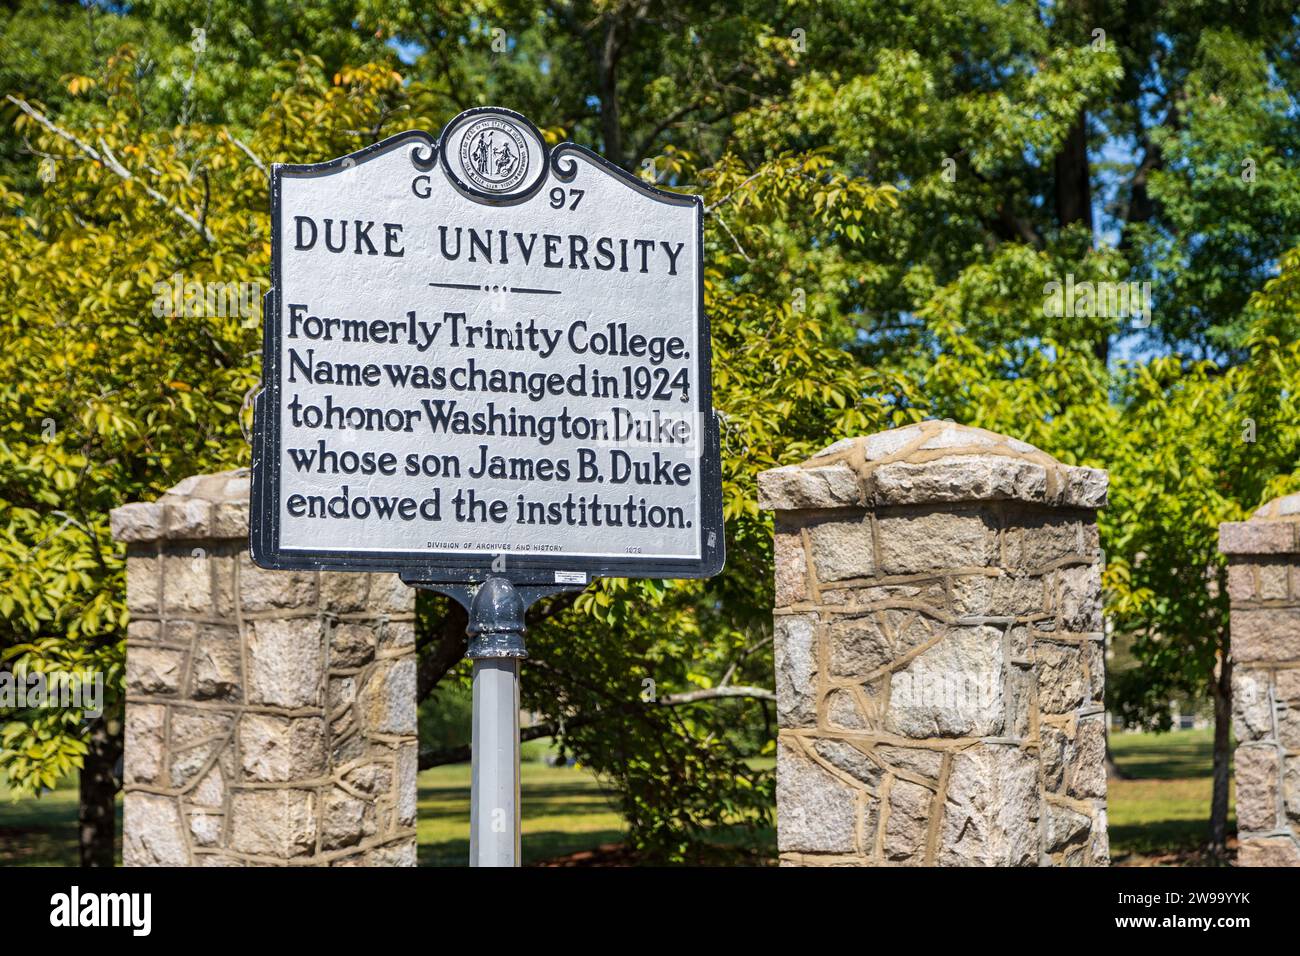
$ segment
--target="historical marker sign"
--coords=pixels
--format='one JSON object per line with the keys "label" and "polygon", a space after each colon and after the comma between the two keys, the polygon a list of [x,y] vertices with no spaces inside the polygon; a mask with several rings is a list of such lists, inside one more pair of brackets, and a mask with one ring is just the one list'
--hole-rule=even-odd
{"label": "historical marker sign", "polygon": [[474,581],[503,571],[518,582],[580,584],[593,575],[689,577],[714,575],[724,562],[718,436],[711,405],[709,331],[702,298],[702,208],[698,198],[654,189],[578,145],[548,147],[532,123],[509,110],[481,109],[460,114],[435,138],[421,130],[403,133],[342,159],[316,165],[277,165],[272,173],[273,287],[266,300],[263,386],[255,406],[252,554],[262,567],[398,571],[410,581]]}

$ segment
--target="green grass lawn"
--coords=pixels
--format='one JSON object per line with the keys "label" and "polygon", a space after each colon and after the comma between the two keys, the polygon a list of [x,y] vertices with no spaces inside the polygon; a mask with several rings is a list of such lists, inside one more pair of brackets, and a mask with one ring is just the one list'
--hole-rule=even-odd
{"label": "green grass lawn", "polygon": [[[78,794],[76,778],[71,778],[62,782],[58,788],[37,799],[26,798],[13,803],[7,787],[0,782],[0,866],[75,866],[78,862],[77,824]],[[120,848],[120,800],[119,796],[118,844]]]}
{"label": "green grass lawn", "polygon": [[[524,762],[521,767],[522,830],[521,849],[524,865],[621,840],[625,823],[590,772],[575,767],[550,767],[538,762]],[[470,810],[470,768],[465,764],[428,769],[418,777],[419,822],[418,827],[419,862],[422,867],[467,865]]]}
{"label": "green grass lawn", "polygon": [[[1127,779],[1110,781],[1109,816],[1112,856],[1116,863],[1151,864],[1186,862],[1205,841],[1210,800],[1211,734],[1208,730],[1149,734],[1114,733],[1111,737],[1112,754]],[[525,865],[619,841],[625,829],[623,820],[595,777],[586,770],[527,761],[522,766],[522,852]],[[70,781],[38,800],[11,801],[0,784],[0,866],[76,865],[76,782]],[[465,865],[468,854],[470,771],[468,764],[434,768],[419,774],[419,861],[422,866]]]}
{"label": "green grass lawn", "polygon": [[[1117,863],[1147,864],[1173,861],[1162,859],[1189,855],[1206,843],[1211,794],[1212,730],[1174,731],[1163,734],[1141,733],[1111,733],[1110,742],[1115,762],[1126,778],[1109,782],[1108,816],[1112,859]],[[1229,832],[1236,830],[1234,792],[1230,782]]]}
{"label": "green grass lawn", "polygon": [[[522,853],[525,864],[596,847],[622,839],[624,823],[589,771],[570,767],[549,767],[539,762],[524,762],[521,767],[522,795]],[[39,798],[10,802],[8,790],[0,783],[0,866],[77,865],[77,792],[75,780],[69,780],[56,790]],[[468,764],[434,768],[418,775],[419,821],[418,825],[419,863],[426,866],[467,865],[468,855],[470,768]]]}

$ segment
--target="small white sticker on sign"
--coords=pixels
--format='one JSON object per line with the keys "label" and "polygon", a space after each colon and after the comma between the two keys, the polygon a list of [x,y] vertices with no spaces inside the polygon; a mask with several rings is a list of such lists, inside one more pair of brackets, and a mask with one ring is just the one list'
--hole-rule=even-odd
{"label": "small white sticker on sign", "polygon": [[588,575],[584,572],[555,571],[555,583],[560,584],[586,584],[588,580]]}

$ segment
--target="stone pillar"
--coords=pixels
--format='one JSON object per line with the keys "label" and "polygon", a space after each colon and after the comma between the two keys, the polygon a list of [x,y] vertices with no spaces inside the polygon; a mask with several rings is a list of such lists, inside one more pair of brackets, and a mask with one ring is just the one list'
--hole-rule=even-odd
{"label": "stone pillar", "polygon": [[1064,466],[1028,443],[938,420],[832,444],[802,465],[774,469],[759,475],[760,505],[775,512],[775,662],[779,728],[777,778],[778,841],[783,865],[1051,866],[1107,864],[1103,635],[1096,509],[1105,504],[1108,478],[1103,470]]}
{"label": "stone pillar", "polygon": [[187,478],[154,503],[128,504],[111,512],[113,537],[127,544],[127,601],[130,618],[127,641],[123,860],[126,865],[416,865],[416,681],[413,592],[392,575],[261,571],[248,554],[249,479],[243,470]]}
{"label": "stone pillar", "polygon": [[1220,524],[1220,550],[1228,559],[1228,583],[1231,608],[1233,723],[1237,746],[1234,761],[1240,866],[1300,866],[1300,493],[1269,501],[1247,521]]}

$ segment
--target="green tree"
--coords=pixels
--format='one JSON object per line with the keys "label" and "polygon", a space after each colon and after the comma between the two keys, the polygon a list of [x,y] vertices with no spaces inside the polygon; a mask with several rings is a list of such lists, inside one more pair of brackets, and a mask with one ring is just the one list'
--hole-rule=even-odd
{"label": "green tree", "polygon": [[265,176],[222,130],[188,131],[185,137],[140,128],[129,53],[117,56],[107,84],[110,108],[94,128],[73,134],[24,101],[17,128],[52,159],[56,172],[36,195],[5,192],[0,234],[14,254],[0,274],[0,285],[8,305],[3,321],[7,346],[0,359],[0,651],[15,673],[89,668],[103,673],[110,695],[104,715],[89,720],[83,712],[37,710],[5,715],[0,763],[17,793],[36,792],[80,766],[83,863],[112,865],[114,768],[121,751],[120,695],[126,621],[122,553],[109,539],[108,510],[122,503],[153,497],[187,473],[234,464],[247,456],[240,402],[255,384],[256,317],[164,314],[153,286],[177,274],[259,283],[266,269]]}
{"label": "green tree", "polygon": [[1169,729],[1168,700],[1177,695],[1212,699],[1215,714],[1214,773],[1209,848],[1220,855],[1226,845],[1230,751],[1232,663],[1225,562],[1217,548],[1220,522],[1244,519],[1263,502],[1300,484],[1300,347],[1287,331],[1295,325],[1300,284],[1300,249],[1284,255],[1281,272],[1246,306],[1246,360],[1226,368],[1208,361],[1186,362],[1175,354],[1121,367],[1110,376],[1086,347],[1087,335],[1071,340],[1044,339],[1033,349],[985,348],[966,336],[968,326],[1030,305],[1039,277],[1052,271],[1040,255],[1020,264],[1020,288],[1005,284],[1011,270],[968,269],[925,316],[944,344],[924,390],[946,414],[992,429],[1012,432],[1072,462],[1107,468],[1111,477],[1110,502],[1100,515],[1106,570],[1107,613],[1116,633],[1129,637],[1140,668],[1111,681],[1108,704],[1129,721]]}
{"label": "green tree", "polygon": [[[379,64],[324,76],[319,61],[304,61],[244,141],[227,127],[192,123],[178,130],[151,130],[137,89],[133,55],[126,50],[94,94],[107,108],[90,129],[65,124],[17,97],[20,131],[56,160],[60,173],[36,195],[9,194],[3,233],[21,252],[0,281],[12,307],[6,319],[14,346],[3,357],[6,485],[0,498],[6,529],[4,644],[15,669],[50,669],[91,650],[115,680],[121,667],[125,621],[120,549],[108,539],[107,511],[125,501],[154,497],[185,474],[247,462],[247,398],[257,379],[257,317],[158,314],[155,284],[180,271],[188,281],[257,281],[267,270],[267,162],[331,157],[357,148],[356,130],[386,131],[386,118],[398,114],[410,125],[438,125],[423,109],[440,97]],[[742,760],[764,744],[706,705],[771,699],[766,687],[736,682],[764,672],[769,584],[752,570],[769,560],[770,536],[756,508],[752,483],[759,468],[806,455],[838,432],[879,428],[891,413],[873,394],[901,389],[865,369],[820,330],[826,307],[816,293],[796,307],[783,268],[765,274],[753,266],[769,245],[789,246],[785,223],[796,219],[810,242],[847,242],[881,228],[893,205],[894,190],[836,172],[820,157],[786,155],[753,169],[731,160],[698,172],[679,156],[663,167],[698,180],[710,203],[708,296],[718,353],[717,403],[728,423],[727,506],[733,572],[718,583],[675,586],[610,580],[572,602],[544,607],[531,667],[547,672],[533,692],[532,706],[560,725],[564,744],[619,783],[637,841],[649,852],[680,858],[711,825],[736,822],[755,828],[770,812],[770,775],[751,773]],[[2,764],[15,786],[33,791],[81,765],[87,807],[112,803],[106,779],[120,745],[114,711],[99,723],[69,712],[52,721],[36,713],[11,714]],[[422,637],[422,691],[428,694],[464,654],[464,620],[447,608]],[[641,705],[639,673],[659,686],[652,708]],[[101,754],[91,744],[102,725],[107,742]]]}
{"label": "green tree", "polygon": [[1134,369],[1122,379],[1121,427],[1109,433],[1113,495],[1106,517],[1108,611],[1116,629],[1134,636],[1133,652],[1142,665],[1137,692],[1118,697],[1120,709],[1147,723],[1168,726],[1167,701],[1176,693],[1201,698],[1208,687],[1215,714],[1214,767],[1210,849],[1220,855],[1226,846],[1232,698],[1232,663],[1225,559],[1218,552],[1218,524],[1246,519],[1260,504],[1300,484],[1300,348],[1292,337],[1280,338],[1277,329],[1295,324],[1294,291],[1300,272],[1300,249],[1285,256],[1285,272],[1253,300],[1244,363],[1225,369],[1204,361],[1185,368],[1171,356]]}
{"label": "green tree", "polygon": [[[436,129],[462,107],[495,102],[525,111],[553,137],[570,137],[665,185],[705,195],[719,408],[723,415],[729,571],[715,582],[668,585],[614,582],[537,610],[534,643],[557,691],[546,712],[576,753],[618,782],[637,842],[660,856],[690,856],[713,825],[761,821],[770,781],[744,762],[765,740],[770,528],[755,509],[754,473],[842,438],[931,412],[1012,433],[1067,459],[1111,468],[1116,503],[1105,516],[1117,621],[1150,639],[1139,688],[1120,705],[1142,708],[1165,686],[1227,687],[1211,662],[1227,648],[1210,622],[1223,606],[1211,580],[1174,578],[1139,554],[1210,567],[1210,515],[1242,514],[1276,476],[1291,472],[1284,435],[1284,372],[1297,323],[1294,266],[1253,299],[1300,236],[1294,161],[1297,21],[1282,0],[1053,3],[721,0],[691,6],[646,0],[299,3],[159,0],[119,7],[22,0],[1,13],[0,60],[14,127],[0,142],[7,192],[1,228],[19,254],[3,276],[13,346],[3,356],[3,531],[0,642],[22,666],[86,652],[121,665],[121,555],[107,539],[104,516],[115,503],[153,496],[184,475],[246,460],[237,414],[257,376],[256,323],[150,317],[152,283],[180,271],[194,281],[260,280],[267,266],[266,164],[336,157],[411,126]],[[84,756],[89,729],[75,720],[58,729],[21,714],[9,723],[5,770],[34,790]],[[1150,280],[1152,327],[1115,314],[1058,314],[1045,304],[1050,282]],[[456,676],[464,645],[462,612],[433,600],[421,636],[420,692]],[[1212,406],[1230,417],[1253,401],[1260,441],[1238,449],[1199,412]],[[1226,454],[1219,488],[1168,470],[1182,456],[1209,464]],[[1115,342],[1161,357],[1125,370],[1111,358]],[[639,700],[644,679],[655,681],[657,707]],[[36,437],[46,417],[57,423],[54,441]]]}

